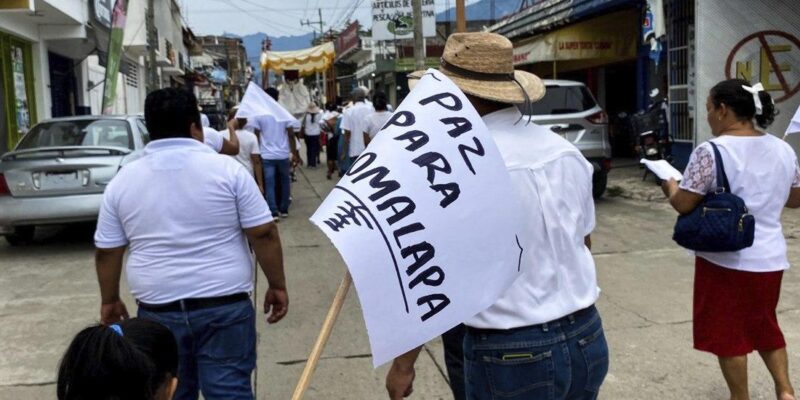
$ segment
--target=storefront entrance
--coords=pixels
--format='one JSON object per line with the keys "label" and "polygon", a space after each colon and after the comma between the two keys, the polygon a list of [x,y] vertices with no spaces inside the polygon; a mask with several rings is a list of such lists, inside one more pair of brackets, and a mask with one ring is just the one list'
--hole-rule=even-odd
{"label": "storefront entrance", "polygon": [[2,99],[0,103],[0,144],[0,154],[13,148],[16,143],[37,119],[36,115],[32,69],[32,55],[31,44],[13,36],[0,33],[0,92]]}

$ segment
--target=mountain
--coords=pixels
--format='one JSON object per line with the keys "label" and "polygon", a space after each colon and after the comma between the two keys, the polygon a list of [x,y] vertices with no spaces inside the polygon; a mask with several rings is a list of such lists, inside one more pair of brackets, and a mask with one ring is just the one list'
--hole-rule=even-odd
{"label": "mountain", "polygon": [[[494,3],[494,20],[497,21],[517,11],[521,3],[520,0],[481,0],[479,2],[466,6],[465,13],[466,20],[489,20],[491,17],[492,3]],[[455,22],[456,16],[455,6],[449,9],[438,13],[436,17],[436,22]]]}

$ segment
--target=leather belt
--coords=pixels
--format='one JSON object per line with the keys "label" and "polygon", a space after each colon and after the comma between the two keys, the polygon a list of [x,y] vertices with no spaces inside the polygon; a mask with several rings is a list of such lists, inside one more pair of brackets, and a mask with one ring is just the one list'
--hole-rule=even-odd
{"label": "leather belt", "polygon": [[215,297],[199,298],[192,298],[177,300],[172,302],[159,304],[151,304],[137,301],[138,307],[151,312],[171,312],[190,311],[221,306],[238,302],[250,299],[249,293],[242,292],[229,295]]}

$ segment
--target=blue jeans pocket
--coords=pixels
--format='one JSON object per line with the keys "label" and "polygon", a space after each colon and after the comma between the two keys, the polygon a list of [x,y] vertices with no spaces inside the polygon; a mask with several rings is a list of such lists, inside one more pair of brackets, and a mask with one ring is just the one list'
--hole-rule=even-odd
{"label": "blue jeans pocket", "polygon": [[206,357],[215,364],[239,363],[255,357],[255,313],[252,306],[249,302],[233,311],[216,321],[209,323],[208,327],[209,331],[207,341],[203,343],[199,352],[199,356]]}
{"label": "blue jeans pocket", "polygon": [[598,392],[604,380],[609,368],[609,354],[608,347],[602,326],[595,331],[577,341],[579,345],[587,366],[587,373],[586,390],[594,393]]}
{"label": "blue jeans pocket", "polygon": [[541,352],[535,352],[523,348],[518,350],[508,351],[493,351],[489,354],[480,355],[478,362],[483,365],[491,390],[493,398],[510,399],[547,399],[552,398],[554,389],[554,365],[551,351]]}

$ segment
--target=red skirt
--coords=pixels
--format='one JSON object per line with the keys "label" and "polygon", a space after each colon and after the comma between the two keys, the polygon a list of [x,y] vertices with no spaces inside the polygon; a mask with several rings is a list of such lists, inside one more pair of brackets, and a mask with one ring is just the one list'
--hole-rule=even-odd
{"label": "red skirt", "polygon": [[735,270],[719,266],[696,256],[694,291],[693,332],[695,349],[712,353],[720,357],[729,357],[746,355],[754,350],[761,351],[777,350],[786,346],[785,341],[777,321],[776,310],[779,298],[783,271],[765,272],[752,272]]}

